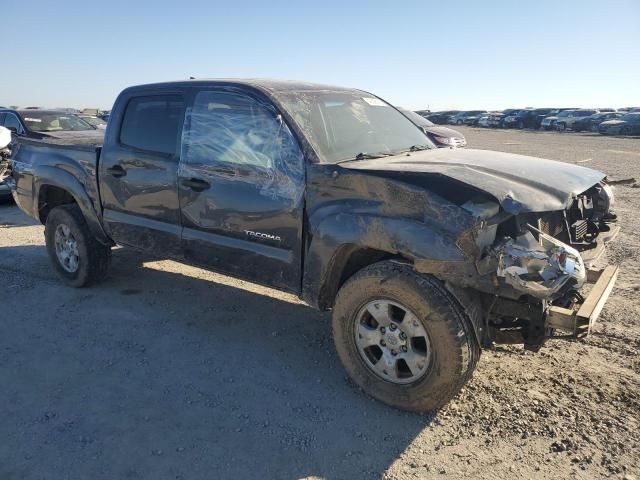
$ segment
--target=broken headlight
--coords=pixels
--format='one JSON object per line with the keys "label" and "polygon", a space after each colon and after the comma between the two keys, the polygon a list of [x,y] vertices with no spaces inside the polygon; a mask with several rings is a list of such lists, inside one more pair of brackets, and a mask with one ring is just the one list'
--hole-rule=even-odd
{"label": "broken headlight", "polygon": [[[530,230],[519,236],[504,243],[497,253],[499,262],[497,274],[505,279],[505,281],[516,289],[537,298],[546,299],[552,298],[571,279],[576,287],[581,287],[586,278],[586,270],[579,252],[570,246],[544,233],[528,224]],[[533,236],[532,231],[538,232],[539,242]]]}

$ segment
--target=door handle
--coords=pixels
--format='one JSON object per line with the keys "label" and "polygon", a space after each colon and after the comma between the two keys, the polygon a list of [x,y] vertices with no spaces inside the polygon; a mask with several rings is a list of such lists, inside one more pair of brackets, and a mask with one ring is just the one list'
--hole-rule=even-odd
{"label": "door handle", "polygon": [[183,179],[180,181],[182,185],[194,191],[199,192],[206,190],[210,188],[210,184],[204,180],[193,178]]}
{"label": "door handle", "polygon": [[117,164],[113,166],[106,169],[106,171],[112,175],[112,176],[117,178],[122,177],[126,175],[126,170],[121,166]]}

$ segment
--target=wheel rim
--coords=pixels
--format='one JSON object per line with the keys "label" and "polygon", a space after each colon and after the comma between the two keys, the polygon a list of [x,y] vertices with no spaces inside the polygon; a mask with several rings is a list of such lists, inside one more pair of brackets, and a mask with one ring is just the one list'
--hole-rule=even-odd
{"label": "wheel rim", "polygon": [[430,365],[432,356],[428,334],[417,316],[401,304],[388,300],[379,299],[370,302],[360,309],[355,319],[354,335],[356,346],[361,357],[369,369],[380,378],[395,384],[407,384],[415,382],[425,375]]}
{"label": "wheel rim", "polygon": [[78,270],[79,264],[79,255],[77,242],[70,229],[67,225],[61,224],[56,227],[54,238],[55,247],[57,259],[64,270],[70,273],[74,273]]}

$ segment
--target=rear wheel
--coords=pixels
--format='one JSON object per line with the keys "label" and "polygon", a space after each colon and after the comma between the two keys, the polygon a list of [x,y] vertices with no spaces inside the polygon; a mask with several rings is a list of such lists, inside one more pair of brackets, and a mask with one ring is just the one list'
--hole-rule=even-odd
{"label": "rear wheel", "polygon": [[471,376],[479,358],[480,350],[468,318],[459,304],[436,278],[417,274],[410,266],[391,262],[381,262],[365,268],[352,277],[339,291],[333,311],[333,327],[336,349],[343,364],[354,382],[371,396],[391,406],[412,411],[427,411],[439,408],[454,397]]}
{"label": "rear wheel", "polygon": [[59,277],[68,285],[74,287],[83,287],[99,281],[105,276],[111,261],[111,248],[98,242],[90,231],[82,213],[77,205],[73,204],[56,207],[48,214],[45,227],[45,238],[48,254]]}
{"label": "rear wheel", "polygon": [[631,128],[628,126],[623,126],[620,130],[620,134],[623,135],[631,135]]}

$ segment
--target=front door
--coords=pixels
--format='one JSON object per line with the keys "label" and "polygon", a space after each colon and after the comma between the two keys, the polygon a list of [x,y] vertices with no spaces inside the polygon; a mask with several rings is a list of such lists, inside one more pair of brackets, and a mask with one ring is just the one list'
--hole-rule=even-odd
{"label": "front door", "polygon": [[304,184],[304,156],[296,140],[280,115],[268,100],[251,91],[215,89],[194,90],[191,107],[186,118],[178,180],[183,228],[183,244],[185,255],[188,259],[226,273],[260,283],[296,292],[300,289],[302,219]]}
{"label": "front door", "polygon": [[108,129],[106,143],[110,146],[103,150],[99,163],[99,173],[104,222],[112,238],[119,244],[130,246],[164,256],[178,256],[182,254],[180,211],[177,187],[177,175],[181,132],[184,119],[184,96],[176,92],[164,94],[155,92],[149,94],[137,93],[128,99],[121,99],[127,105],[119,118],[112,118]]}

